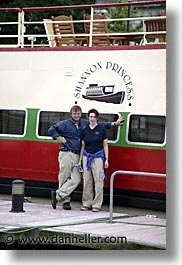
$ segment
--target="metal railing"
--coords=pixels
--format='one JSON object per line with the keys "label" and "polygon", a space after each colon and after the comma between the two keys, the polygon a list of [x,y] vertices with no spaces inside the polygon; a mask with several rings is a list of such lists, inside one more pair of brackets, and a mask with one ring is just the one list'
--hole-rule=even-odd
{"label": "metal railing", "polygon": [[[0,47],[22,47],[20,48],[29,47],[40,47],[49,46],[48,38],[52,37],[56,37],[56,35],[47,35],[45,28],[43,34],[34,32],[28,33],[26,31],[28,26],[32,26],[34,28],[43,27],[45,26],[44,21],[33,21],[30,19],[29,21],[25,20],[26,14],[35,11],[50,11],[71,9],[83,9],[90,8],[91,19],[90,20],[90,34],[80,33],[78,34],[76,33],[72,36],[77,37],[89,37],[89,42],[88,46],[91,47],[92,45],[92,38],[96,36],[103,36],[110,35],[118,37],[120,36],[125,37],[134,36],[143,36],[142,45],[147,44],[145,35],[156,34],[166,34],[166,31],[145,32],[144,26],[143,29],[138,31],[120,32],[109,32],[105,34],[103,33],[92,33],[93,19],[93,12],[99,8],[121,7],[140,6],[144,5],[148,6],[152,5],[159,4],[165,5],[166,1],[164,0],[152,1],[132,2],[109,4],[104,4],[68,6],[58,6],[46,7],[8,8],[0,8],[0,12],[17,12],[17,21],[0,21],[0,38],[8,40],[5,44],[0,44]],[[144,24],[144,20],[156,19],[163,19],[167,16],[155,16],[149,17],[145,16],[139,17],[115,18],[106,18],[107,22],[121,22],[130,23],[139,21]],[[3,26],[8,27],[17,26],[16,34],[1,34]],[[17,43],[11,44],[7,42],[12,39],[17,38]],[[73,20],[72,23],[84,23],[84,20]],[[42,44],[40,42],[36,43],[38,39],[42,40]],[[70,35],[65,34],[64,37],[70,37]],[[99,21],[98,19],[93,21]]]}
{"label": "metal railing", "polygon": [[113,213],[113,188],[114,180],[115,176],[119,174],[126,175],[134,175],[147,176],[162,177],[166,177],[166,174],[154,173],[146,172],[130,171],[119,170],[114,172],[113,172],[110,179],[110,197],[109,214],[109,223],[112,223]]}

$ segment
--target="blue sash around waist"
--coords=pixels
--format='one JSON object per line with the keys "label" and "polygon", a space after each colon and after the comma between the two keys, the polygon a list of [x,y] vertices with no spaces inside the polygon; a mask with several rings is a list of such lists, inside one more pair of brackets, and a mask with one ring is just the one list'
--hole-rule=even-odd
{"label": "blue sash around waist", "polygon": [[[103,160],[103,164],[104,164],[105,160],[104,149],[102,149],[97,152],[93,154],[89,153],[84,149],[83,154],[83,155],[87,157],[87,171],[90,171],[92,160],[95,158],[101,158]],[[104,179],[106,179],[106,171],[103,165],[104,170]]]}

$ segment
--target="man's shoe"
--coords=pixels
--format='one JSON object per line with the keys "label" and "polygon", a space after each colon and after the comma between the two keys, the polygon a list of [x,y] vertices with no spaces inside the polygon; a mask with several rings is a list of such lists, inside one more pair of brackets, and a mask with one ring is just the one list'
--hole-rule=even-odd
{"label": "man's shoe", "polygon": [[66,210],[71,210],[71,206],[69,202],[67,202],[63,204],[63,209]]}
{"label": "man's shoe", "polygon": [[56,195],[56,191],[51,191],[51,202],[53,209],[56,209],[56,205],[58,201],[57,202]]}

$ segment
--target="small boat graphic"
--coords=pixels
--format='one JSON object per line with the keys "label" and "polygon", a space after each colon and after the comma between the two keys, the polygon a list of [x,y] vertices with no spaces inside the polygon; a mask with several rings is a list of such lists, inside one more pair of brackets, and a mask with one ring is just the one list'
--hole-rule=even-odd
{"label": "small boat graphic", "polygon": [[116,93],[114,93],[114,85],[109,85],[103,86],[105,85],[99,86],[97,85],[99,84],[89,84],[89,87],[86,88],[86,95],[83,95],[81,96],[85,99],[94,100],[102,102],[117,104],[121,104],[122,103],[124,99],[125,93],[124,91],[120,91]]}

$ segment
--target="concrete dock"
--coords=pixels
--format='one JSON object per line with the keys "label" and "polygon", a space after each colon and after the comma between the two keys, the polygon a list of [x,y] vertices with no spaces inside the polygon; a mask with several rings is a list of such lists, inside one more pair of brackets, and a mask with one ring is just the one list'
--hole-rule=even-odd
{"label": "concrete dock", "polygon": [[11,249],[16,241],[16,246],[28,245],[30,249],[34,249],[37,244],[47,249],[53,249],[53,247],[61,249],[61,246],[70,246],[73,248],[80,247],[84,249],[118,249],[122,250],[126,249],[131,250],[144,249],[162,250],[166,250],[166,219],[157,217],[152,215],[133,215],[125,213],[113,213],[113,220],[111,224],[109,221],[109,212],[107,211],[94,212],[90,211],[81,211],[80,208],[74,207],[70,210],[64,211],[60,205],[55,211],[50,204],[27,202],[23,206],[25,211],[20,213],[10,212],[12,204],[11,200],[0,199],[0,245],[5,245]]}

